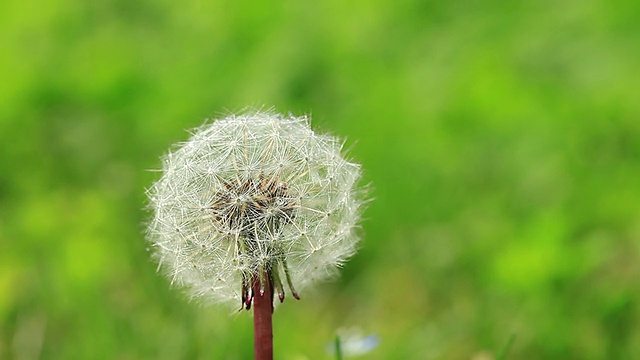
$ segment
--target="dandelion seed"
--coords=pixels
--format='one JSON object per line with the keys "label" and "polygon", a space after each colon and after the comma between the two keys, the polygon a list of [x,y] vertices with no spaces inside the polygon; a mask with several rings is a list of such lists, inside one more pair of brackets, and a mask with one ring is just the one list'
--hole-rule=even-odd
{"label": "dandelion seed", "polygon": [[306,117],[284,116],[272,113],[255,112],[220,119],[192,131],[190,139],[177,147],[163,158],[163,176],[148,190],[153,216],[148,228],[148,236],[160,268],[167,273],[172,282],[186,289],[192,297],[211,302],[229,303],[249,310],[257,296],[268,293],[283,301],[287,291],[295,298],[311,283],[330,276],[354,253],[358,237],[355,232],[362,204],[362,192],[357,186],[360,175],[360,166],[345,159],[341,154],[343,142],[332,136],[314,134]]}

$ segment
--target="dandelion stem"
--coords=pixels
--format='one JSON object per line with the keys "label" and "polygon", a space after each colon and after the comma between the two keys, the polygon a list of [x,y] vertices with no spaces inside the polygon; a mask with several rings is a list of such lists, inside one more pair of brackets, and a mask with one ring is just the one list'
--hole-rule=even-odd
{"label": "dandelion stem", "polygon": [[[264,276],[254,276],[252,293],[254,298],[254,355],[256,360],[273,360],[273,339],[272,324],[273,302],[273,290],[271,282],[271,275],[268,271]],[[265,284],[261,285],[261,278],[264,279]]]}

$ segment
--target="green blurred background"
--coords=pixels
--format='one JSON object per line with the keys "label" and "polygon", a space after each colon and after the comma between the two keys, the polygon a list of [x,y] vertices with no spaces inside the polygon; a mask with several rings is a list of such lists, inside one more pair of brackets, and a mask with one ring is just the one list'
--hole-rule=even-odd
{"label": "green blurred background", "polygon": [[156,272],[144,239],[145,190],[158,176],[159,156],[206,119],[251,107],[272,106],[278,111],[312,115],[315,130],[347,136],[353,158],[362,163],[374,198],[364,217],[362,250],[345,266],[341,277],[280,306],[275,315],[275,354],[278,359],[329,359],[325,348],[339,328],[353,328],[379,336],[380,344],[365,359],[494,359],[515,333],[509,359],[638,359],[640,350],[640,1],[353,1],[306,2],[119,0],[0,1],[0,359],[246,359],[252,357],[252,326],[249,314],[193,304]]}

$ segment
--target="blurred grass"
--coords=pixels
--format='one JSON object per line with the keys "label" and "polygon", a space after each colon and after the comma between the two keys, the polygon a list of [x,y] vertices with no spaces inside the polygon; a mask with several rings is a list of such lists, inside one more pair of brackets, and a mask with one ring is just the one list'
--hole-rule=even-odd
{"label": "blurred grass", "polygon": [[376,198],[367,212],[361,252],[346,266],[340,278],[279,307],[275,317],[275,356],[282,359],[331,358],[323,352],[338,328],[358,326],[381,337],[381,345],[366,358],[393,359],[494,359],[512,333],[518,337],[509,352],[510,359],[628,359],[640,357],[640,264],[640,65],[640,3],[634,1],[452,2],[423,1],[280,3],[213,1],[8,1],[0,3],[0,352],[0,359],[242,359],[251,357],[251,321],[246,314],[229,316],[227,309],[202,308],[188,302],[158,274],[148,256],[144,239],[144,189],[153,182],[160,155],[206,118],[253,106],[274,106],[279,112],[312,113],[316,129],[349,137],[353,157],[362,162]]}

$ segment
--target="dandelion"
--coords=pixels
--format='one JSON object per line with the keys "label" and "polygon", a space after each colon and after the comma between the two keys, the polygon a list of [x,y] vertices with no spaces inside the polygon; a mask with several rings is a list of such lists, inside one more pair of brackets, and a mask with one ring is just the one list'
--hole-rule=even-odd
{"label": "dandelion", "polygon": [[[361,168],[341,155],[343,144],[337,137],[313,133],[306,117],[284,116],[272,113],[254,112],[217,120],[194,130],[190,139],[164,156],[163,175],[148,191],[154,216],[148,227],[148,235],[160,267],[169,277],[172,283],[185,288],[192,297],[211,302],[234,304],[248,310],[254,305],[254,323],[266,316],[270,326],[273,298],[276,293],[281,303],[285,298],[286,289],[298,300],[300,291],[312,283],[329,277],[354,253],[358,237],[356,233],[362,202],[361,192],[357,186]],[[258,310],[258,306],[268,308],[268,312]]]}

